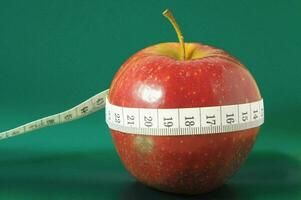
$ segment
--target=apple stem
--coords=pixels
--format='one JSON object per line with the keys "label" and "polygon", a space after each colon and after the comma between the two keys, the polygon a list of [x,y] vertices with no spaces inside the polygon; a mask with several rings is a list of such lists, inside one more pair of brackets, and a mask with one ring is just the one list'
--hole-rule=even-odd
{"label": "apple stem", "polygon": [[181,31],[179,26],[171,11],[167,9],[163,12],[163,14],[172,24],[177,34],[178,38],[181,48],[181,60],[185,60],[185,45],[184,38]]}

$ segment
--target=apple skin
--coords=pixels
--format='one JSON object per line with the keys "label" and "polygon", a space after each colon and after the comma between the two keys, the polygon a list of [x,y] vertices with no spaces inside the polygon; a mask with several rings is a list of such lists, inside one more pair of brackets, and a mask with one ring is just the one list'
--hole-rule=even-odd
{"label": "apple skin", "polygon": [[[179,43],[162,43],[139,51],[127,60],[121,67],[113,79],[108,96],[110,103],[119,106],[139,108],[178,108],[201,107],[238,104],[261,100],[261,96],[255,81],[249,71],[238,61],[220,49],[196,43],[186,43],[186,60],[179,60]],[[225,133],[189,136],[146,136],[123,133],[111,129],[111,134],[118,153],[127,170],[142,183],[162,191],[185,194],[196,194],[208,192],[220,186],[238,170],[247,157],[255,141],[260,127],[240,131]]]}

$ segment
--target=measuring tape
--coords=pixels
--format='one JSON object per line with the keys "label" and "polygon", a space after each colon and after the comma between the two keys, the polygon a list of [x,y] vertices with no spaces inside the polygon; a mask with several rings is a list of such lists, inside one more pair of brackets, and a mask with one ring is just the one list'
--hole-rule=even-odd
{"label": "measuring tape", "polygon": [[90,98],[84,102],[66,111],[37,120],[18,127],[7,131],[3,132],[0,133],[0,140],[19,135],[27,133],[36,130],[46,127],[64,123],[72,121],[81,118],[97,111],[105,107],[105,100],[109,90],[106,90]]}
{"label": "measuring tape", "polygon": [[106,121],[110,129],[116,130],[124,133],[145,135],[166,136],[188,135],[211,134],[237,131],[257,127],[264,123],[264,110],[263,99],[253,102],[241,104],[205,107],[182,108],[166,109],[138,108],[120,107],[110,103],[107,96],[109,90],[105,90],[82,103],[66,111],[37,120],[7,131],[0,133],[0,140],[23,134],[46,127],[69,122],[81,118],[97,111],[105,107],[106,109]]}
{"label": "measuring tape", "polygon": [[263,99],[255,102],[240,104],[220,106],[184,108],[166,109],[133,108],[126,107],[122,107],[110,104],[107,98],[106,101],[106,121],[110,129],[116,130],[125,133],[144,135],[166,136],[210,134],[229,132],[237,131],[257,127],[264,123],[264,110]]}

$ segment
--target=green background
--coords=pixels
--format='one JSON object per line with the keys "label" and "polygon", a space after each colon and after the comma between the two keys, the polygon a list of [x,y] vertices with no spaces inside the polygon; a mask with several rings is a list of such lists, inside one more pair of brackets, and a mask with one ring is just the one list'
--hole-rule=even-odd
{"label": "green background", "polygon": [[[0,130],[6,130],[35,119],[62,111],[75,105],[109,87],[112,77],[119,67],[129,56],[142,48],[155,43],[177,40],[174,30],[161,13],[166,8],[170,8],[173,12],[182,28],[186,41],[196,41],[222,48],[238,58],[247,66],[256,79],[265,100],[266,122],[262,128],[256,144],[248,160],[238,173],[221,189],[206,195],[190,197],[190,199],[210,198],[225,199],[301,199],[301,131],[299,123],[301,100],[300,39],[301,1],[256,0],[218,1],[213,0],[193,1],[104,1],[90,0],[86,1],[38,0],[23,1],[0,0]],[[188,198],[155,191],[136,182],[124,169],[114,149],[108,129],[104,121],[104,110],[85,118],[71,123],[49,128],[0,142],[0,199],[165,199],[170,198],[177,199]]]}

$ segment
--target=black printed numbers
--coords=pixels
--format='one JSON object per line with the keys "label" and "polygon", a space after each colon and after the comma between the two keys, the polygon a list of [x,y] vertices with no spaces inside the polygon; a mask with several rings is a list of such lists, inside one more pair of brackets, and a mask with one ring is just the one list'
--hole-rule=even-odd
{"label": "black printed numbers", "polygon": [[118,113],[114,113],[114,119],[115,123],[121,124],[119,123],[121,123],[120,114]]}
{"label": "black printed numbers", "polygon": [[216,125],[216,116],[214,115],[206,115],[206,123],[210,125]]}
{"label": "black printed numbers", "polygon": [[98,98],[96,101],[96,105],[98,106],[103,105],[105,101],[104,102],[104,98]]}
{"label": "black printed numbers", "polygon": [[185,117],[185,126],[191,128],[189,127],[193,127],[195,124],[195,120],[194,116],[190,117]]}
{"label": "black printed numbers", "polygon": [[152,116],[144,116],[144,126],[149,128],[153,126],[153,120]]}
{"label": "black printed numbers", "polygon": [[84,106],[84,107],[80,109],[81,114],[85,114],[89,111],[89,107],[88,106]]}
{"label": "black printed numbers", "polygon": [[253,110],[253,120],[257,120],[259,116],[258,114],[259,114],[258,110]]}
{"label": "black printed numbers", "polygon": [[72,114],[68,114],[64,116],[64,119],[66,120],[70,120],[74,117],[73,116]]}
{"label": "black printed numbers", "polygon": [[242,116],[241,119],[244,123],[245,122],[249,120],[248,113],[249,112],[242,112]]}
{"label": "black printed numbers", "polygon": [[56,123],[55,119],[48,119],[47,121],[46,119],[46,124],[49,125],[54,125]]}
{"label": "black printed numbers", "polygon": [[164,117],[163,119],[164,123],[163,121],[164,127],[165,127],[169,128],[173,126],[173,118],[172,117],[166,118]]}
{"label": "black printed numbers", "polygon": [[130,125],[134,125],[135,123],[135,116],[133,115],[127,115],[127,124]]}
{"label": "black printed numbers", "polygon": [[227,124],[231,124],[235,123],[235,120],[233,112],[232,114],[226,114],[226,122]]}

